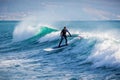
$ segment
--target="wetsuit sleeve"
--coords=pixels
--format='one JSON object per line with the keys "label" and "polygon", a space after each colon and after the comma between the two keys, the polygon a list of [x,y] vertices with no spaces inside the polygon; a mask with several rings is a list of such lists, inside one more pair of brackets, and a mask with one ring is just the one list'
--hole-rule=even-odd
{"label": "wetsuit sleeve", "polygon": [[66,30],[69,34],[71,36],[70,32],[67,30]]}

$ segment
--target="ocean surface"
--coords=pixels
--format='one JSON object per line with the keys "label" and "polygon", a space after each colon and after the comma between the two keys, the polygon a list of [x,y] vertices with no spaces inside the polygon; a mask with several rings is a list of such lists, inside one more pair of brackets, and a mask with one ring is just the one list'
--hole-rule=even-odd
{"label": "ocean surface", "polygon": [[[0,80],[120,80],[120,21],[63,21],[47,23],[42,23],[38,21],[0,21]],[[65,47],[60,49],[45,51],[44,49],[53,47],[57,46],[60,40],[60,33],[61,29],[65,26],[67,26],[67,28],[72,35],[72,37],[68,37],[68,46]],[[64,42],[64,40],[62,44],[66,43]]]}

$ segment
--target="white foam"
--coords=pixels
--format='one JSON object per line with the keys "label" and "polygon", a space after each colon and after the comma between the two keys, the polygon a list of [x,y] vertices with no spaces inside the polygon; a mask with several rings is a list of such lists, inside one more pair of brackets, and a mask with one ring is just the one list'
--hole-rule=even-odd
{"label": "white foam", "polygon": [[12,60],[6,60],[0,61],[0,67],[11,67],[16,65],[20,65],[24,62],[27,62],[31,60],[18,59],[14,59]]}
{"label": "white foam", "polygon": [[49,34],[48,34],[45,36],[39,39],[40,44],[41,42],[52,41],[58,39],[59,39],[60,34],[59,30],[58,32],[53,32]]}
{"label": "white foam", "polygon": [[[89,40],[88,43],[83,43],[85,44],[81,46],[82,43],[80,44],[77,43],[73,50],[72,51],[76,52],[80,52],[80,49],[78,49],[78,47],[81,48],[82,50],[82,46],[87,46],[90,42],[91,44],[91,39],[96,40],[97,42],[95,46],[92,51],[92,55],[91,53],[87,60],[88,61],[93,63],[93,67],[99,67],[103,66],[110,67],[120,67],[120,40],[115,37],[110,33],[108,32],[104,33],[100,32],[102,33],[93,33],[85,32],[81,32],[79,36],[80,36],[85,39]],[[79,39],[79,37],[76,38]]]}
{"label": "white foam", "polygon": [[120,53],[119,55],[120,51],[120,44],[115,42],[112,40],[103,40],[103,41],[98,43],[95,47],[95,48],[92,53],[88,58],[87,61],[89,61],[93,62],[93,66],[96,67],[106,66],[107,67],[120,67]]}
{"label": "white foam", "polygon": [[40,26],[37,26],[36,22],[34,20],[28,19],[30,20],[26,20],[21,22],[16,26],[14,31],[13,34],[13,41],[15,42],[24,40],[29,38],[35,35],[39,32]]}
{"label": "white foam", "polygon": [[[30,65],[30,64],[29,65],[24,65],[25,63],[34,62],[34,61],[40,61],[41,59],[7,59],[7,60],[0,60],[0,67],[4,67],[5,68],[5,67],[13,67],[17,65],[21,66],[21,67],[24,66],[24,67],[28,67],[32,65],[33,66],[33,65],[38,65],[38,64],[32,64]],[[39,65],[40,65],[40,64]]]}
{"label": "white foam", "polygon": [[18,24],[15,28],[13,34],[13,42],[15,42],[25,40],[34,36],[38,34],[39,33],[42,26],[48,26],[52,28],[52,27],[47,24],[43,23],[45,24],[39,22],[39,19],[38,21],[36,17],[27,17],[29,18],[25,19]]}

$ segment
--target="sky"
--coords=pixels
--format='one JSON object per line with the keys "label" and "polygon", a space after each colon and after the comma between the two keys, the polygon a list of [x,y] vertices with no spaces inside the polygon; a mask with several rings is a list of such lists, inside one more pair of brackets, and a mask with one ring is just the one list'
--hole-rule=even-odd
{"label": "sky", "polygon": [[120,0],[0,0],[0,20],[20,20],[26,18],[26,17],[35,16],[42,20],[43,19],[48,19],[65,20],[120,20]]}

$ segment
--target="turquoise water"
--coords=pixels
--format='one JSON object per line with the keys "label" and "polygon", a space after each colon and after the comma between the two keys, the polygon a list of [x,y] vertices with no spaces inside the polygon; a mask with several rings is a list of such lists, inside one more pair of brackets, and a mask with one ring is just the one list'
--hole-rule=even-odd
{"label": "turquoise water", "polygon": [[[28,21],[0,21],[0,80],[119,80],[120,78],[120,35],[119,37],[120,31],[120,21],[67,21],[55,22],[50,24],[44,24],[37,22],[32,22],[32,23]],[[57,46],[60,40],[60,30],[64,27],[62,26],[67,26],[72,35],[72,37],[68,37],[69,44],[67,47],[57,50],[45,51],[44,49],[52,47]],[[64,40],[63,43],[61,44],[64,44]]]}

